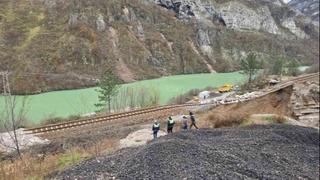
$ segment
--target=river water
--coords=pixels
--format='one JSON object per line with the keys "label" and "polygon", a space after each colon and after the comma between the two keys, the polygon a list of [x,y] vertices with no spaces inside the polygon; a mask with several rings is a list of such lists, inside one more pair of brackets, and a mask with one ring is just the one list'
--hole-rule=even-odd
{"label": "river water", "polygon": [[[57,91],[33,95],[27,97],[26,116],[28,122],[32,124],[38,124],[42,121],[49,118],[60,117],[64,118],[73,115],[81,115],[96,111],[98,109],[93,105],[98,102],[98,95],[94,88],[87,88],[85,89],[71,90]],[[209,86],[213,87],[217,87],[227,83],[236,84],[244,81],[244,76],[238,72],[233,72],[231,73],[199,74],[185,75],[178,75],[149,80],[139,81],[132,83],[121,85],[120,89],[131,88],[143,88],[158,92],[160,99],[160,104],[164,105],[172,98],[187,92],[192,89],[201,89]],[[3,114],[5,98],[0,96],[0,116]],[[22,99],[26,96],[17,96],[17,111],[20,110]]]}

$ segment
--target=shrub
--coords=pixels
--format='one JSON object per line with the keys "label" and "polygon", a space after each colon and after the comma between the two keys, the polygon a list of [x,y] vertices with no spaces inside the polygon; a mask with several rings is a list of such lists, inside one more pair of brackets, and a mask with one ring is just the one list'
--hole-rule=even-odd
{"label": "shrub", "polygon": [[158,90],[153,88],[144,88],[146,87],[138,88],[134,88],[126,87],[128,88],[121,89],[116,97],[111,101],[113,111],[122,111],[127,109],[128,108],[132,109],[137,108],[143,108],[148,107],[155,106],[159,105],[160,101],[160,94]]}
{"label": "shrub", "polygon": [[203,91],[211,91],[215,88],[211,87],[207,87],[203,89],[193,89],[188,91],[187,93],[183,94],[180,95],[169,100],[169,104],[182,104],[186,103],[191,100],[194,96],[198,96],[199,93]]}
{"label": "shrub", "polygon": [[210,122],[210,124],[213,124],[214,128],[227,127],[233,126],[235,125],[239,125],[249,116],[245,113],[222,113],[220,114],[216,113],[212,113],[207,116],[206,121]]}
{"label": "shrub", "polygon": [[[267,85],[268,87],[269,82],[267,81],[266,76],[264,73],[261,73],[257,74],[254,78],[251,83],[251,90],[260,89],[262,89],[266,87]],[[249,84],[247,83],[245,83],[240,85],[240,91],[243,93],[247,92],[249,88]]]}
{"label": "shrub", "polygon": [[53,118],[49,118],[43,121],[42,121],[41,125],[44,125],[53,124],[65,122],[77,120],[81,118],[81,116],[79,115],[71,115],[73,116],[69,116],[68,118],[61,118],[57,117]]}
{"label": "shrub", "polygon": [[64,168],[77,163],[86,158],[87,157],[82,154],[77,152],[69,152],[71,153],[61,155],[58,159],[58,162],[59,168]]}
{"label": "shrub", "polygon": [[280,115],[281,116],[278,115],[273,118],[273,122],[281,124],[285,123],[287,120],[285,117]]}

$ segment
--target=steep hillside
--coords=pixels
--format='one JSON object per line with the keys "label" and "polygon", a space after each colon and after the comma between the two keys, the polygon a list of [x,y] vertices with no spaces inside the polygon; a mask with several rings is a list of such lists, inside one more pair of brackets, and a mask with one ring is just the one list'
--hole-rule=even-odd
{"label": "steep hillside", "polygon": [[15,91],[24,92],[38,92],[56,89],[77,88],[96,84],[98,76],[105,68],[112,67],[117,75],[125,82],[174,74],[229,71],[238,70],[238,61],[250,51],[254,51],[267,62],[272,62],[277,56],[284,56],[292,59],[295,58],[305,63],[311,63],[318,60],[319,53],[318,48],[319,31],[308,19],[292,10],[279,0],[268,1],[264,0],[142,0],[119,0],[115,1],[93,0],[35,0],[25,1],[1,0],[0,5],[0,71],[10,70]]}
{"label": "steep hillside", "polygon": [[289,2],[289,5],[297,9],[309,17],[311,17],[312,20],[318,23],[319,23],[319,0],[293,0]]}

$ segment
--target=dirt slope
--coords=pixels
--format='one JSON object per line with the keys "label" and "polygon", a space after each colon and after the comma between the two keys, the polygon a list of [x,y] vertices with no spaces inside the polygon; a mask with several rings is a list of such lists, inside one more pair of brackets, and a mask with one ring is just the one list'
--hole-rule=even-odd
{"label": "dirt slope", "polygon": [[122,150],[113,155],[105,157],[98,157],[84,162],[78,165],[61,172],[52,175],[46,179],[110,179],[114,178],[119,179],[252,179],[317,179],[319,176],[319,132],[311,128],[305,128],[296,126],[280,125],[272,125],[268,126],[254,126],[236,129],[234,128],[227,129],[205,130],[183,132],[160,138],[156,141],[152,142],[146,146],[139,148]]}

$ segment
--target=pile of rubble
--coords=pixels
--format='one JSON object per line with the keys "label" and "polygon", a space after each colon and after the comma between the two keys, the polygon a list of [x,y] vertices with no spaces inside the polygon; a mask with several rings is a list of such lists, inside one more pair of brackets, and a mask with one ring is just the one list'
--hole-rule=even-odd
{"label": "pile of rubble", "polygon": [[[24,129],[17,129],[16,132],[17,141],[19,145],[20,149],[25,149],[31,146],[38,144],[45,144],[49,143],[49,141],[45,139],[41,139],[40,137],[24,132]],[[12,131],[8,131],[10,132],[6,132],[0,133],[0,152],[4,152],[9,153],[15,150],[16,148],[16,142],[14,136],[14,132]]]}
{"label": "pile of rubble", "polygon": [[251,100],[259,97],[262,93],[263,92],[255,91],[253,92],[248,92],[242,95],[235,95],[235,97],[231,97],[226,99],[225,101],[228,102],[241,102]]}
{"label": "pile of rubble", "polygon": [[123,149],[112,155],[97,157],[83,162],[62,172],[58,172],[51,175],[47,179],[148,179],[317,179],[319,176],[319,133],[316,129],[297,126],[281,125],[269,125],[265,126],[253,126],[242,128],[237,128],[187,131],[168,135],[151,142],[148,145],[136,148]]}
{"label": "pile of rubble", "polygon": [[201,101],[201,104],[211,103],[212,104],[218,104],[216,105],[223,104],[229,104],[241,102],[248,101],[257,98],[263,94],[264,93],[257,91],[253,91],[255,92],[248,92],[242,95],[236,95],[235,92],[226,93],[220,96],[214,98],[203,100],[205,101]]}
{"label": "pile of rubble", "polygon": [[317,81],[313,81],[309,82],[305,82],[304,84],[295,84],[293,92],[291,98],[291,105],[293,110],[293,114],[296,118],[296,119],[302,123],[306,126],[310,127],[319,128],[319,96],[320,92],[319,87],[319,82]]}

